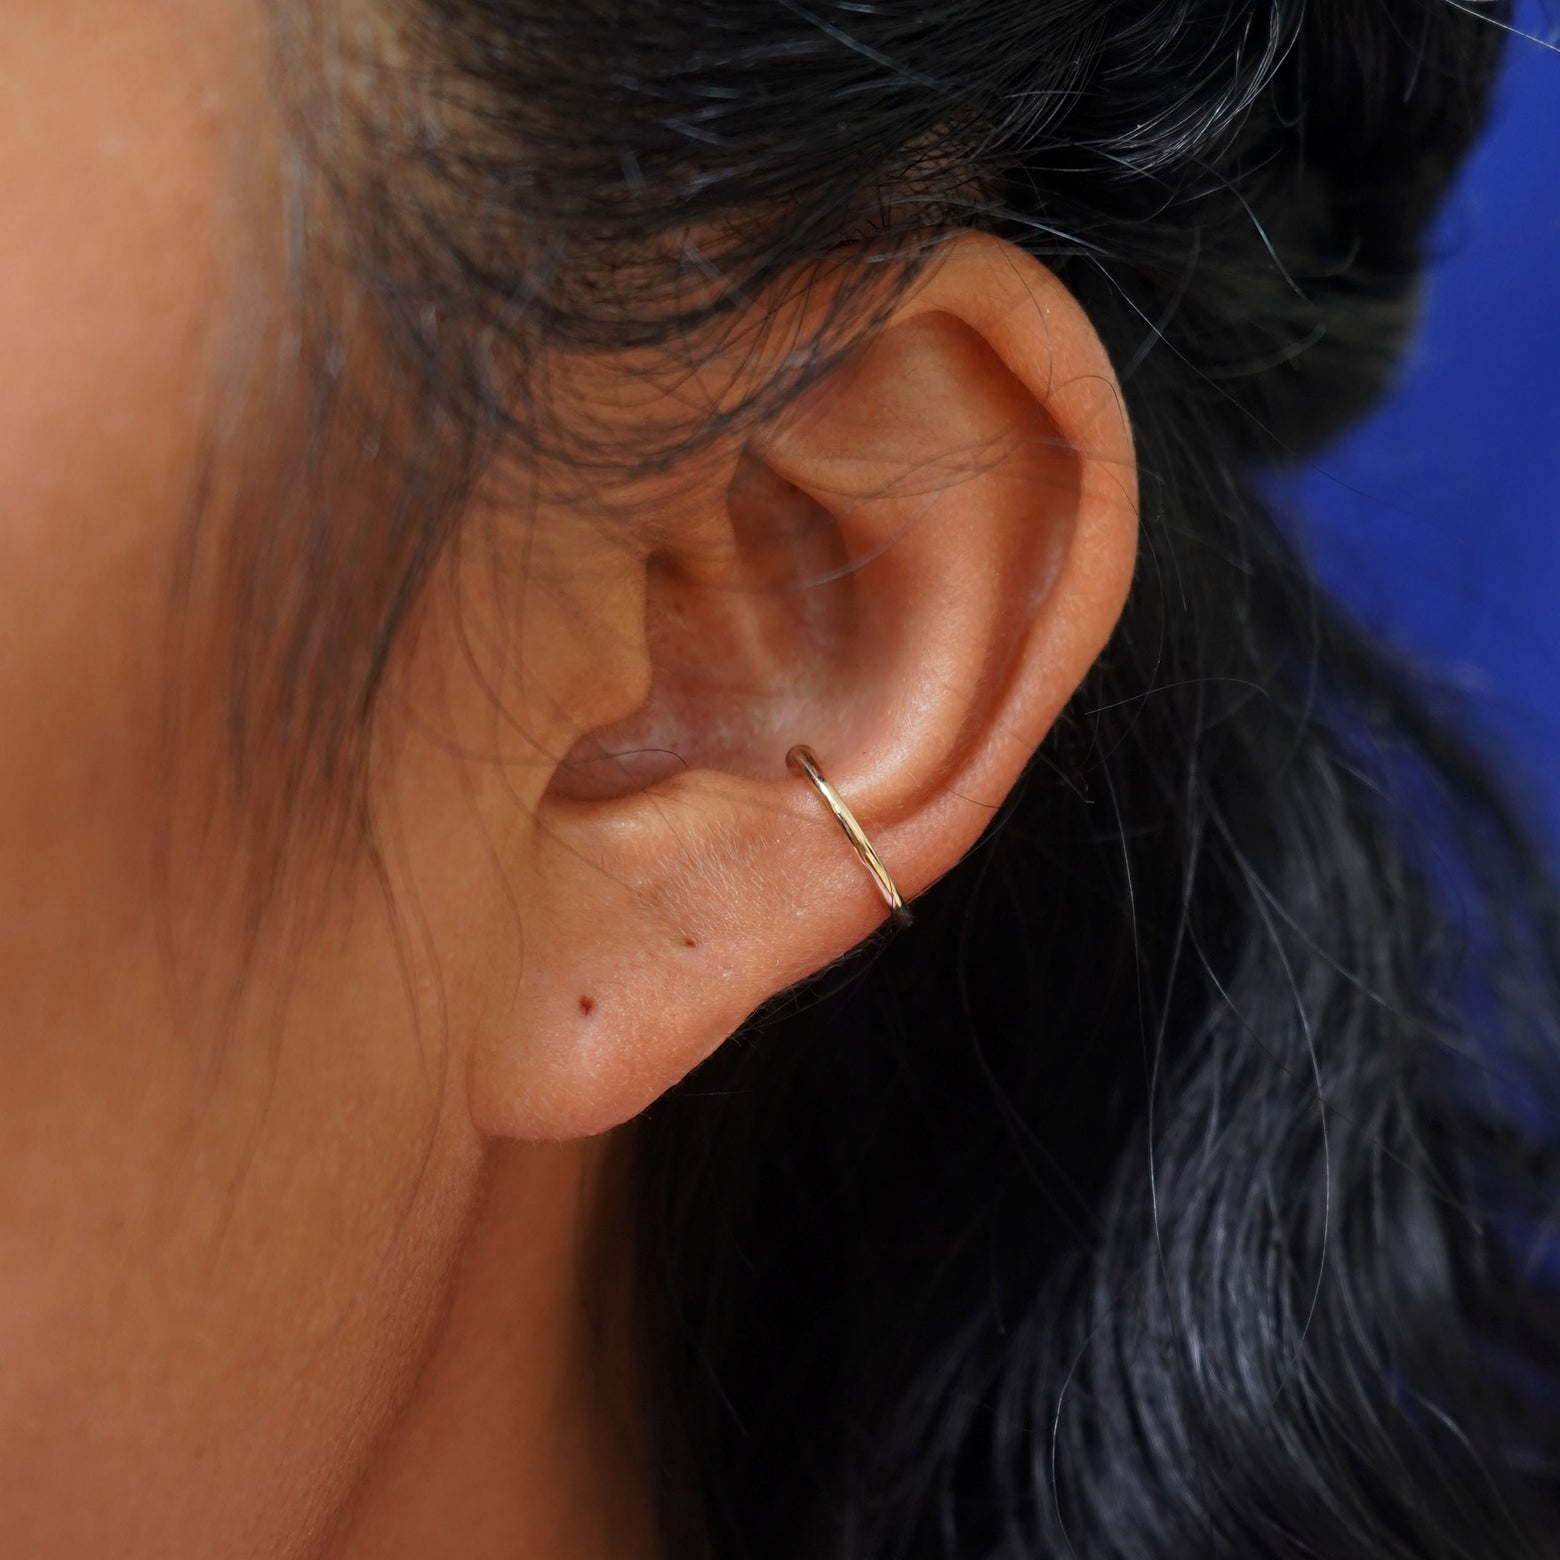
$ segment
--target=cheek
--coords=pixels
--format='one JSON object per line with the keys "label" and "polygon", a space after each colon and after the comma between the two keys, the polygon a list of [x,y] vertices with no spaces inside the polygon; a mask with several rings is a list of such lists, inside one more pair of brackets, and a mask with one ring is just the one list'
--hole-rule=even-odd
{"label": "cheek", "polygon": [[150,811],[155,798],[158,699],[173,547],[194,474],[204,371],[225,262],[213,240],[243,95],[228,56],[238,8],[145,1],[116,26],[89,0],[24,0],[0,8],[0,54],[15,89],[0,101],[0,540],[0,851],[6,993],[47,990],[63,961],[77,980],[144,927]]}
{"label": "cheek", "polygon": [[[440,1105],[439,1061],[422,1048],[388,934],[356,932],[360,990],[311,968],[302,951],[272,967],[256,955],[244,1003],[181,1007],[169,977],[165,920],[197,913],[159,897],[158,851],[167,776],[210,773],[215,754],[163,749],[170,580],[198,470],[203,409],[233,256],[218,241],[255,231],[233,192],[264,115],[264,54],[257,11],[245,0],[6,0],[0,7],[0,56],[11,88],[0,95],[0,1123],[0,1501],[10,1548],[32,1555],[288,1552],[348,1482],[437,1305],[464,1212],[473,1148]],[[245,946],[214,917],[198,952],[217,971],[237,969]]]}

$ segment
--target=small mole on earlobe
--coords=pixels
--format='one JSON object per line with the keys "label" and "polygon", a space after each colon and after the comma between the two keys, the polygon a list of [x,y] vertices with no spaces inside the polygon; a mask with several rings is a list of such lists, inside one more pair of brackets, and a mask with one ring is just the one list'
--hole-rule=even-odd
{"label": "small mole on earlobe", "polygon": [[587,995],[582,995],[579,999],[579,1006],[582,1013],[587,1016],[591,1014],[595,1006],[595,999]]}
{"label": "small mole on earlobe", "polygon": [[685,936],[683,939],[683,946],[689,949],[693,949],[697,947],[697,942],[692,936]]}

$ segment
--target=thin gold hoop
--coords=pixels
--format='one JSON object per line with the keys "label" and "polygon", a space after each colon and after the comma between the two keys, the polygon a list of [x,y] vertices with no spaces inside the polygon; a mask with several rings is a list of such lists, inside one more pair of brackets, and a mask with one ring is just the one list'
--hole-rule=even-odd
{"label": "thin gold hoop", "polygon": [[863,863],[888,906],[891,919],[896,926],[908,925],[911,916],[890,874],[840,795],[822,773],[814,753],[806,745],[795,745],[786,754],[787,766],[809,781],[824,801],[847,839]]}

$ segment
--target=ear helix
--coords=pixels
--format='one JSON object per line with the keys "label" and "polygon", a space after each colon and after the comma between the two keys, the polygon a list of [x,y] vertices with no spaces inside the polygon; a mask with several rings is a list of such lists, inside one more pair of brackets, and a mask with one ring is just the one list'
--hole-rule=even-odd
{"label": "ear helix", "polygon": [[786,754],[787,766],[807,780],[821,797],[870,875],[888,907],[890,921],[896,928],[910,924],[911,914],[885,865],[839,794],[823,774],[811,749],[804,745],[795,745]]}

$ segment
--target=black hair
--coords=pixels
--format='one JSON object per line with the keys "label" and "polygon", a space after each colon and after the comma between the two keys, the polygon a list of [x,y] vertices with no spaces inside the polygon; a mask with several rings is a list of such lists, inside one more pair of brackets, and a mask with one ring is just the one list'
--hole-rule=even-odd
{"label": "black hair", "polygon": [[[1560,1107],[1560,920],[1540,851],[1439,700],[1320,593],[1261,493],[1264,466],[1302,456],[1381,395],[1413,324],[1428,223],[1485,114],[1508,12],[1440,0],[378,0],[393,26],[366,88],[340,35],[283,39],[334,235],[375,299],[376,319],[442,471],[469,471],[509,445],[569,458],[587,484],[616,470],[623,452],[546,418],[544,353],[635,346],[701,350],[758,300],[851,262],[807,372],[851,349],[945,233],[974,226],[1039,255],[1082,300],[1119,369],[1139,451],[1144,551],[1120,630],[975,853],[923,899],[913,927],[767,1007],[642,1123],[642,1273],[667,1550],[681,1560],[1380,1557],[1474,1560],[1553,1553],[1560,1516],[1560,1327],[1525,1236],[1551,1218],[1560,1149],[1531,1103]],[[370,710],[389,642],[457,523],[463,479],[443,476],[399,508],[365,587],[362,546],[332,550],[297,607],[303,624],[350,598],[372,641],[338,694],[294,693],[307,742]],[[326,117],[308,97],[332,51],[349,60]],[[667,463],[709,431],[691,426],[633,459]],[[787,381],[728,416],[754,415],[797,388]]]}

